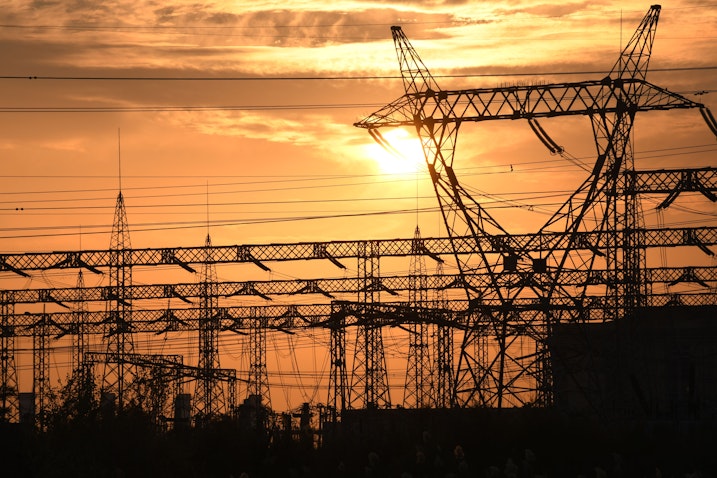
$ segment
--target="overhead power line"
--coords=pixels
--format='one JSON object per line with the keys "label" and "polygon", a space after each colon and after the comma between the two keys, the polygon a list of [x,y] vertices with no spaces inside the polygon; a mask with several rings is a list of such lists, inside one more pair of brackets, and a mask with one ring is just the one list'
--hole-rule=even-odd
{"label": "overhead power line", "polygon": [[[0,75],[1,80],[36,80],[59,81],[330,81],[345,80],[349,81],[366,80],[402,80],[401,75],[374,75],[324,76],[306,75],[261,77],[250,76],[215,77],[193,76],[180,77],[176,76],[77,76],[21,75]],[[459,78],[492,77],[539,76],[588,75],[607,75],[609,71],[588,70],[584,71],[540,71],[518,72],[497,72],[431,75],[435,78]],[[650,73],[661,72],[692,71],[717,70],[717,65],[704,65],[699,66],[652,68]]]}
{"label": "overhead power line", "polygon": [[228,105],[206,106],[191,106],[187,105],[177,106],[149,106],[127,107],[0,107],[0,113],[92,113],[115,112],[193,112],[216,111],[254,111],[332,109],[371,108],[378,104],[298,104],[296,105]]}

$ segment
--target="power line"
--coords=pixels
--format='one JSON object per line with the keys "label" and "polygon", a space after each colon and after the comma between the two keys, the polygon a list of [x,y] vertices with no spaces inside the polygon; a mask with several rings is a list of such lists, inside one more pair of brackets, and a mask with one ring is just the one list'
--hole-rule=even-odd
{"label": "power line", "polygon": [[[544,172],[566,167],[565,162],[561,159],[517,162],[510,164],[515,167],[536,164],[554,164],[556,165],[536,168],[521,168],[510,172],[506,170],[481,172],[478,170],[505,168],[506,165],[477,166],[457,169],[464,172],[463,177],[493,174],[512,174]],[[308,189],[339,188],[372,184],[406,182],[415,180],[412,178],[399,178],[378,181],[344,182],[304,186],[224,191],[212,191],[211,195],[223,195]],[[321,177],[311,177],[301,176],[262,181],[247,181],[209,184],[213,187],[279,183],[291,182],[322,181],[340,179],[391,178],[394,175],[364,174],[362,175],[341,175]],[[716,151],[712,144],[644,150],[636,153],[636,158],[641,159],[687,155]],[[366,199],[333,199],[278,201],[234,201],[230,203],[211,203],[215,206],[230,205],[256,205],[341,202],[377,200],[396,200],[405,198],[391,197]],[[68,199],[58,198],[1,200],[0,204],[24,204],[102,201],[114,199],[112,197],[73,197]],[[97,188],[95,189],[83,189],[0,192],[0,195],[70,194],[115,191],[115,188]],[[138,191],[164,189],[195,189],[204,186],[197,184],[191,185],[153,185],[149,187],[130,187],[124,189]],[[140,195],[129,196],[132,199],[139,199],[202,196],[207,192]],[[31,175],[7,175],[0,178],[22,178],[35,179],[45,177],[57,179],[53,176]],[[103,209],[110,206],[55,207],[55,209]],[[130,208],[162,207],[162,205],[135,205]],[[132,178],[164,178],[164,176],[128,176]],[[76,176],[68,175],[61,178],[78,178],[87,179],[89,176]],[[49,207],[42,208],[27,207],[26,210],[54,209]],[[191,204],[175,205],[165,206],[180,207],[192,206]],[[706,148],[695,151],[683,151],[687,149]],[[524,193],[502,193],[501,196]],[[668,154],[646,154],[668,152]],[[551,191],[541,191],[541,195]],[[589,156],[577,159],[590,159]],[[99,176],[110,178],[115,176]],[[15,208],[4,208],[10,210]]]}
{"label": "power line", "polygon": [[337,103],[335,104],[260,105],[220,105],[198,106],[183,105],[159,106],[115,107],[82,107],[78,106],[62,107],[0,107],[0,113],[101,113],[124,112],[194,112],[217,111],[269,111],[331,109],[342,109],[373,108],[379,106],[375,104],[361,104]]}
{"label": "power line", "polygon": [[[132,76],[49,76],[27,75],[1,75],[0,80],[34,80],[57,81],[213,81],[334,81],[341,80],[354,81],[377,80],[402,80],[402,76],[392,75],[363,75],[341,76],[291,76],[257,77],[245,76],[223,77],[188,77]],[[474,73],[456,74],[431,75],[435,78],[458,78],[491,77],[538,76],[591,75],[607,75],[609,71],[588,70],[584,71],[550,71]],[[700,66],[657,68],[651,68],[649,72],[704,71],[717,69],[717,65],[705,65]]]}

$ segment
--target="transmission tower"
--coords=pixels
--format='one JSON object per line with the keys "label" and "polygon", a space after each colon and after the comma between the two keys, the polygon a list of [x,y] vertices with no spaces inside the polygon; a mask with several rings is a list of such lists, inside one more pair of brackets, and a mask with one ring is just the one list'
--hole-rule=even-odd
{"label": "transmission tower", "polygon": [[39,430],[44,430],[46,425],[47,406],[48,394],[50,390],[49,367],[49,353],[48,340],[50,339],[49,328],[54,325],[44,310],[39,319],[33,326],[33,385],[32,394],[34,399],[35,423]]}
{"label": "transmission tower", "polygon": [[[401,126],[414,127],[421,141],[428,169],[446,226],[456,251],[460,248],[459,239],[473,237],[474,254],[455,254],[461,274],[483,273],[488,280],[480,287],[465,287],[470,312],[461,344],[455,382],[454,405],[502,407],[551,404],[551,385],[544,370],[550,360],[546,345],[556,323],[586,320],[582,305],[586,297],[597,289],[587,280],[577,294],[564,283],[565,277],[577,270],[589,271],[604,266],[612,278],[597,291],[606,299],[600,320],[614,320],[630,316],[645,301],[644,258],[640,214],[634,191],[627,188],[624,179],[634,169],[629,139],[636,112],[677,108],[699,108],[705,112],[704,106],[645,81],[660,6],[651,6],[609,76],[598,81],[464,90],[441,90],[399,26],[391,28],[406,94],[354,125],[365,128],[380,143],[385,143],[379,128]],[[539,231],[522,242],[514,239],[459,182],[453,167],[458,131],[461,123],[526,118],[545,145],[555,145],[537,123],[537,118],[584,114],[591,119],[598,155],[588,178]],[[519,298],[535,298],[535,306],[521,310],[514,305]],[[558,229],[561,240],[549,243],[545,239]],[[582,240],[588,231],[597,232],[594,243]],[[572,307],[556,306],[559,302],[573,302]]]}
{"label": "transmission tower", "polygon": [[220,368],[219,353],[219,340],[220,324],[218,306],[218,299],[216,266],[213,260],[210,235],[207,234],[205,242],[205,256],[202,265],[200,280],[201,296],[200,294],[199,342],[198,367],[201,374],[197,383],[195,402],[196,416],[206,420],[222,409],[223,392],[214,372]]}
{"label": "transmission tower", "polygon": [[17,373],[15,361],[15,332],[11,317],[14,312],[14,305],[7,300],[7,291],[0,291],[0,319],[2,322],[0,330],[0,422],[17,422],[20,418]]}
{"label": "transmission tower", "polygon": [[85,286],[83,272],[81,269],[78,273],[76,285],[77,299],[74,312],[75,316],[75,320],[72,329],[73,334],[72,357],[72,362],[73,372],[77,380],[81,383],[85,383],[84,370],[85,372],[84,360],[84,356],[87,350],[88,343],[86,329],[86,317],[87,307],[84,296]]}
{"label": "transmission tower", "polygon": [[403,404],[405,408],[429,408],[435,403],[432,363],[436,363],[431,356],[431,333],[434,329],[418,311],[424,307],[428,299],[428,292],[425,257],[419,228],[417,225],[414,234],[413,254],[410,258],[409,285],[409,305],[417,310],[417,320],[407,324],[408,334],[408,355]]}
{"label": "transmission tower", "polygon": [[[391,404],[381,328],[374,319],[372,309],[364,306],[366,316],[361,318],[363,323],[357,329],[349,407],[354,409],[361,408],[390,408]],[[381,288],[379,280],[380,276],[380,264],[377,244],[373,241],[367,241],[360,244],[358,255],[358,278],[361,285],[358,296],[358,302],[366,306],[379,303]]]}
{"label": "transmission tower", "polygon": [[261,403],[265,406],[270,408],[271,404],[268,379],[268,371],[265,357],[268,324],[266,318],[259,315],[256,307],[251,307],[250,312],[249,345],[250,361],[248,382],[249,386],[249,394],[261,398]]}
{"label": "transmission tower", "polygon": [[[436,337],[435,338],[435,406],[441,408],[447,408],[451,406],[452,402],[452,396],[454,389],[454,371],[453,360],[454,352],[453,348],[454,328],[453,324],[446,320],[442,320],[435,328]],[[448,310],[448,302],[445,289],[434,289],[434,300],[435,308],[439,310]],[[443,262],[441,261],[436,263],[436,270],[435,275],[439,277],[443,275]]]}
{"label": "transmission tower", "polygon": [[335,423],[338,419],[339,414],[345,410],[347,405],[348,378],[347,374],[346,351],[346,324],[345,319],[340,312],[340,308],[332,305],[331,318],[329,328],[330,339],[329,352],[331,360],[330,367],[329,383],[327,405],[330,415],[330,422]]}
{"label": "transmission tower", "polygon": [[107,360],[104,364],[102,392],[105,400],[116,400],[118,410],[122,410],[126,401],[126,384],[132,380],[132,365],[127,362],[126,355],[134,352],[132,328],[132,305],[127,292],[132,283],[130,234],[127,219],[123,194],[120,189],[117,198],[114,215],[109,252],[110,291],[109,314],[107,321]]}

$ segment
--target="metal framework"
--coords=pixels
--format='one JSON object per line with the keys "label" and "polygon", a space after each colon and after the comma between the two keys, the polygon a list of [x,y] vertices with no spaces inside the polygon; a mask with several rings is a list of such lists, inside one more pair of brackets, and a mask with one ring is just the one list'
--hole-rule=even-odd
{"label": "metal framework", "polygon": [[212,257],[210,234],[207,234],[205,243],[206,255],[201,270],[199,285],[200,289],[199,301],[201,317],[199,321],[198,340],[199,346],[198,367],[202,372],[197,385],[196,394],[194,398],[194,408],[198,420],[209,420],[215,415],[216,411],[224,408],[222,390],[211,371],[220,368],[219,340],[219,318],[217,314],[219,305],[216,267]]}
{"label": "metal framework", "polygon": [[[435,381],[437,373],[433,365],[438,363],[431,357],[437,355],[433,347],[432,338],[436,334],[435,325],[420,320],[406,325],[408,332],[408,356],[404,391],[403,406],[407,408],[429,408],[437,405]],[[421,239],[419,227],[417,225],[414,235],[414,254],[410,259],[408,300],[410,305],[418,309],[427,303],[429,290],[427,286],[426,257],[421,248]]]}
{"label": "metal framework", "polygon": [[[390,390],[387,373],[385,356],[383,347],[382,328],[381,324],[368,315],[362,317],[362,322],[357,328],[352,379],[349,398],[349,408],[391,408]],[[368,308],[373,304],[380,303],[381,291],[396,295],[394,291],[388,289],[380,283],[380,263],[377,243],[373,241],[363,243],[364,247],[360,248],[358,256],[358,277],[360,286],[358,290],[358,303]]]}
{"label": "metal framework", "polygon": [[[327,404],[332,422],[346,408],[388,408],[392,406],[382,334],[387,327],[398,327],[408,332],[404,407],[548,406],[553,402],[548,345],[554,326],[567,322],[594,323],[622,320],[647,307],[716,306],[717,266],[646,268],[645,249],[656,247],[694,248],[709,256],[717,242],[717,227],[647,228],[641,223],[640,194],[666,194],[659,208],[669,207],[681,193],[696,193],[717,201],[717,168],[635,171],[629,136],[637,113],[657,110],[699,108],[712,131],[717,132],[712,114],[703,106],[645,81],[659,12],[654,5],[642,21],[609,75],[599,81],[463,90],[441,90],[399,27],[392,28],[406,94],[357,124],[382,143],[381,128],[409,125],[417,130],[449,238],[422,238],[417,227],[413,238],[383,240],[213,246],[209,237],[201,247],[131,249],[122,192],[118,196],[109,250],[0,254],[0,273],[24,277],[50,269],[80,269],[75,288],[0,290],[0,421],[18,421],[20,412],[14,340],[18,337],[33,337],[34,387],[38,416],[42,417],[53,340],[69,334],[73,339],[72,364],[84,382],[88,369],[101,364],[103,391],[122,406],[142,400],[158,417],[167,415],[167,401],[180,393],[183,380],[196,380],[195,413],[200,420],[235,409],[237,371],[220,368],[219,338],[222,330],[248,336],[249,371],[246,391],[271,406],[266,354],[268,332],[294,333],[307,328],[327,329],[330,364]],[[556,153],[560,149],[544,132],[537,119],[578,114],[590,118],[597,152],[596,161],[579,187],[535,234],[510,234],[458,181],[453,166],[458,130],[462,123],[524,118],[543,143]],[[217,281],[216,264],[251,263],[268,272],[267,262],[324,260],[343,270],[345,260],[357,260],[357,277],[233,282]],[[135,353],[134,334],[166,334],[197,331],[199,352],[197,366],[184,365],[180,356]],[[132,284],[132,268],[170,264],[199,275],[198,282],[142,285]],[[380,261],[389,257],[405,257],[412,261],[408,275],[381,276]],[[102,287],[85,287],[82,271],[99,272],[109,269],[110,284]],[[267,305],[225,306],[219,298],[259,299]],[[699,286],[678,294],[654,291],[656,283],[669,288],[681,283]],[[136,307],[138,300],[167,299],[166,309]],[[458,274],[443,274],[442,261],[452,255],[459,267]],[[15,313],[17,304],[42,304],[43,313]],[[308,295],[320,298],[320,304],[290,303]],[[355,350],[346,347],[348,329],[355,330]],[[428,257],[437,263],[436,275],[425,272]],[[90,351],[89,345],[104,340],[104,352]],[[454,339],[461,347],[454,361]],[[348,359],[354,358],[349,376]]]}
{"label": "metal framework", "polygon": [[[555,323],[585,320],[582,303],[595,288],[586,281],[576,293],[567,288],[563,278],[577,271],[604,267],[610,277],[601,292],[606,298],[605,321],[628,317],[646,303],[648,281],[644,278],[644,228],[635,192],[635,169],[629,140],[636,113],[645,111],[697,108],[704,112],[705,106],[645,81],[660,9],[656,4],[648,11],[608,76],[599,80],[545,85],[442,91],[399,26],[391,29],[403,81],[405,94],[354,125],[365,129],[381,144],[386,144],[379,130],[386,127],[407,126],[416,129],[447,229],[454,240],[455,258],[463,275],[479,271],[489,279],[482,288],[465,287],[471,310],[471,326],[464,332],[455,384],[454,405],[498,407],[551,404],[552,400],[549,374],[544,373],[550,360],[546,345]],[[535,235],[531,235],[524,244],[504,240],[511,236],[460,183],[453,168],[459,126],[466,122],[526,119],[538,133],[537,119],[570,115],[588,116],[591,121],[598,156],[588,177]],[[514,303],[524,296],[534,297],[544,304],[540,324],[528,331]],[[541,242],[544,234],[556,230],[562,247]],[[472,254],[462,254],[460,242],[466,237],[473,238]],[[504,276],[517,270],[527,273],[527,280],[512,281]],[[534,342],[535,351],[526,359],[524,353],[525,340]],[[680,181],[679,186],[701,190],[698,181]],[[555,307],[559,300],[572,300],[576,306],[568,308]],[[591,231],[597,234],[592,240],[583,237]],[[545,135],[540,140],[551,146]]]}
{"label": "metal framework", "polygon": [[102,393],[117,400],[118,410],[122,410],[125,403],[125,384],[133,380],[134,369],[124,357],[134,352],[132,333],[132,305],[127,296],[127,289],[132,283],[132,270],[128,253],[131,248],[130,238],[123,195],[120,190],[117,197],[109,251],[109,269],[110,285],[108,306],[110,314],[106,322],[106,331],[108,356],[112,358],[104,363]]}

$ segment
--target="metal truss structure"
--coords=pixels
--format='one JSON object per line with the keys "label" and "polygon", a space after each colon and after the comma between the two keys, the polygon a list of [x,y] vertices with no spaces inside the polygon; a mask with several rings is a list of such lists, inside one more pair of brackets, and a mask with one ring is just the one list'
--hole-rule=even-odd
{"label": "metal truss structure", "polygon": [[[387,144],[380,131],[388,127],[410,127],[417,132],[449,235],[453,238],[473,237],[473,254],[460,254],[461,245],[455,243],[456,258],[462,274],[482,273],[489,279],[483,288],[465,287],[471,310],[471,324],[464,335],[456,377],[454,406],[508,407],[530,405],[546,406],[552,403],[547,344],[555,324],[586,320],[581,303],[596,288],[587,280],[576,292],[568,288],[564,278],[576,272],[604,268],[609,277],[600,290],[607,300],[603,320],[616,320],[633,316],[638,308],[648,305],[648,283],[645,279],[644,228],[639,202],[634,191],[638,188],[630,139],[636,113],[693,108],[699,108],[713,133],[717,130],[712,116],[705,106],[645,81],[661,6],[651,6],[609,74],[603,79],[571,83],[462,90],[441,90],[400,27],[391,28],[403,82],[405,94],[354,125],[365,129],[381,144]],[[541,228],[521,245],[504,241],[509,234],[461,184],[453,169],[459,128],[466,122],[526,119],[543,143],[556,153],[560,150],[537,122],[538,118],[585,115],[591,123],[598,155],[587,178]],[[527,327],[514,303],[522,297],[533,297],[545,304],[537,327]],[[542,233],[557,230],[561,248],[542,242]],[[517,345],[525,339],[535,342],[535,351],[526,359]],[[678,182],[702,190],[690,180],[698,171],[685,173]],[[528,274],[517,282],[505,277],[516,270]],[[560,300],[573,300],[574,307],[557,307]],[[591,241],[582,236],[590,230],[596,234]]]}
{"label": "metal truss structure", "polygon": [[[271,405],[266,350],[269,333],[293,334],[321,328],[326,331],[330,362],[326,402],[333,421],[346,408],[392,408],[383,337],[386,328],[398,328],[406,333],[405,408],[551,406],[553,399],[548,342],[555,327],[565,323],[602,323],[626,319],[649,307],[717,305],[717,266],[647,267],[644,252],[649,248],[684,248],[711,256],[717,241],[717,227],[646,228],[641,221],[640,195],[665,195],[659,207],[667,208],[683,193],[701,194],[712,201],[717,200],[717,168],[636,171],[629,139],[637,112],[699,108],[715,134],[714,118],[704,106],[645,81],[660,7],[651,7],[609,75],[600,81],[462,90],[441,90],[399,27],[392,28],[406,94],[357,124],[383,143],[382,128],[408,125],[418,133],[449,237],[422,238],[417,227],[413,238],[374,240],[214,246],[208,235],[202,247],[131,249],[122,193],[118,195],[109,250],[0,254],[0,273],[24,278],[46,270],[79,270],[76,287],[0,290],[0,421],[19,421],[20,412],[15,339],[33,339],[34,383],[37,424],[41,425],[53,341],[71,335],[73,374],[84,383],[101,366],[101,391],[119,407],[142,400],[158,421],[169,416],[169,403],[181,393],[187,380],[195,383],[194,412],[198,423],[218,414],[231,413],[236,405],[237,383],[246,384],[246,393]],[[452,164],[461,123],[523,118],[551,151],[561,152],[536,121],[569,114],[589,117],[598,155],[584,182],[535,234],[510,234],[460,183]],[[287,261],[328,262],[340,270],[355,260],[357,277],[254,281],[219,281],[215,265],[251,263],[268,272],[270,263]],[[197,337],[197,365],[184,365],[182,356],[138,353],[134,345],[137,334],[169,335],[177,332]],[[236,370],[220,368],[220,334],[247,335],[248,375],[238,380]],[[133,267],[174,266],[198,276],[196,283],[133,284]],[[381,260],[402,257],[411,261],[406,275],[381,275]],[[109,271],[109,286],[86,287],[82,273],[104,274]],[[697,285],[701,291],[662,292],[679,284]],[[443,262],[450,259],[458,265],[458,273],[443,273]],[[143,305],[159,299],[168,301],[166,309]],[[349,329],[356,334],[353,348],[346,346]],[[43,312],[15,312],[33,305]],[[429,275],[427,263],[437,265],[437,272]],[[226,305],[230,299],[243,305]]]}

